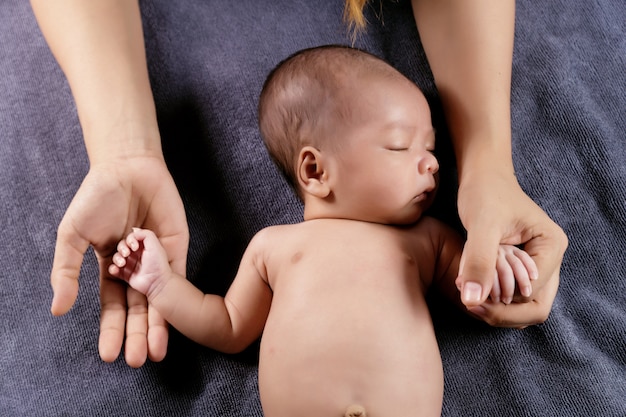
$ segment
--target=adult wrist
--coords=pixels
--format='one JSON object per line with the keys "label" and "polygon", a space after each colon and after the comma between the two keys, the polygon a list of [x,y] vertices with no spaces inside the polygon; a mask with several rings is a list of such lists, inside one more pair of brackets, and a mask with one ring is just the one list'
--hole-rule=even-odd
{"label": "adult wrist", "polygon": [[128,122],[123,126],[113,127],[105,132],[97,132],[85,129],[84,133],[85,137],[85,143],[90,163],[94,165],[135,158],[153,158],[164,159],[161,144],[160,134],[157,127],[152,127],[137,123],[132,123]]}
{"label": "adult wrist", "polygon": [[515,177],[510,138],[499,135],[491,135],[483,133],[455,141],[455,151],[457,162],[459,184],[479,176],[487,175],[510,176]]}

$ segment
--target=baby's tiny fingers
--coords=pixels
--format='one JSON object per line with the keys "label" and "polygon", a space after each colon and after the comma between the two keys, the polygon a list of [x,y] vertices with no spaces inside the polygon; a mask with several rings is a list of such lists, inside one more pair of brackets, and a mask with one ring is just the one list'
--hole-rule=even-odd
{"label": "baby's tiny fingers", "polygon": [[539,276],[538,269],[535,262],[529,254],[525,251],[519,248],[515,248],[514,255],[521,261],[528,273],[530,280],[537,280]]}
{"label": "baby's tiny fingers", "polygon": [[127,257],[130,255],[130,250],[125,241],[123,240],[122,240],[118,243],[117,248],[117,252],[122,255],[122,256]]}
{"label": "baby's tiny fingers", "polygon": [[119,266],[118,268],[115,264],[111,264],[110,266],[109,264],[108,270],[109,274],[115,277],[119,277],[120,271]]}
{"label": "baby's tiny fingers", "polygon": [[501,289],[497,271],[495,271],[494,274],[494,280],[490,295],[491,300],[495,303],[499,303],[501,299]]}
{"label": "baby's tiny fingers", "polygon": [[126,244],[129,246],[132,251],[137,251],[139,248],[139,243],[137,239],[134,234],[135,233],[130,233],[132,234],[129,234],[126,240]]}
{"label": "baby's tiny fingers", "polygon": [[520,290],[521,295],[525,297],[529,297],[532,293],[532,287],[530,281],[530,276],[529,272],[526,268],[526,266],[518,256],[514,253],[510,253],[506,255],[506,259],[510,266],[513,272],[516,281]]}
{"label": "baby's tiny fingers", "polygon": [[117,252],[113,255],[112,260],[113,264],[119,268],[123,268],[126,264],[126,257],[125,257],[119,252]]}
{"label": "baby's tiny fingers", "polygon": [[515,290],[515,275],[511,265],[507,261],[507,254],[501,251],[498,256],[496,267],[501,290],[501,301],[505,304],[511,304]]}

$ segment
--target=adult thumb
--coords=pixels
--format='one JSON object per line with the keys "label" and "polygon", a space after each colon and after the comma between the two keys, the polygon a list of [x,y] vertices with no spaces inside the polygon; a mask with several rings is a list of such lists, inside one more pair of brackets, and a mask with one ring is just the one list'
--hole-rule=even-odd
{"label": "adult thumb", "polygon": [[81,238],[63,224],[59,227],[57,238],[53,263],[50,278],[51,285],[53,290],[53,298],[51,308],[52,315],[58,316],[67,313],[74,303],[78,294],[78,280],[81,266],[85,252],[89,246],[89,242]]}
{"label": "adult thumb", "polygon": [[468,236],[461,257],[459,269],[459,275],[456,281],[457,288],[459,289],[462,303],[468,307],[478,306],[484,303],[492,289],[494,279],[496,272],[496,265],[499,243],[499,236],[493,233],[489,235],[473,233],[468,230]]}

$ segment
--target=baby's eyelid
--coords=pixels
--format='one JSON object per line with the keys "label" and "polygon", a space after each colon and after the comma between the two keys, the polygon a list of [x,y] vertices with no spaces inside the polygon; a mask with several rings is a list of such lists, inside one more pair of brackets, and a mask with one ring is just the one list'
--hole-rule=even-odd
{"label": "baby's eyelid", "polygon": [[405,151],[409,149],[409,147],[408,145],[397,143],[399,144],[389,144],[386,146],[384,147],[388,150],[393,151]]}

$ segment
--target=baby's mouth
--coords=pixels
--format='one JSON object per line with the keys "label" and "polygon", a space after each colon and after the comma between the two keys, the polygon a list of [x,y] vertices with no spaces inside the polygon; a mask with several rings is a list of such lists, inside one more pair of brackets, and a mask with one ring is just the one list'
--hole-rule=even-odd
{"label": "baby's mouth", "polygon": [[420,194],[419,194],[415,197],[414,197],[413,201],[417,203],[425,201],[429,199],[432,194],[433,190],[434,192],[435,187],[430,187],[426,189]]}
{"label": "baby's mouth", "polygon": [[426,191],[414,197],[413,201],[417,203],[424,201],[429,197],[430,193],[429,191]]}

